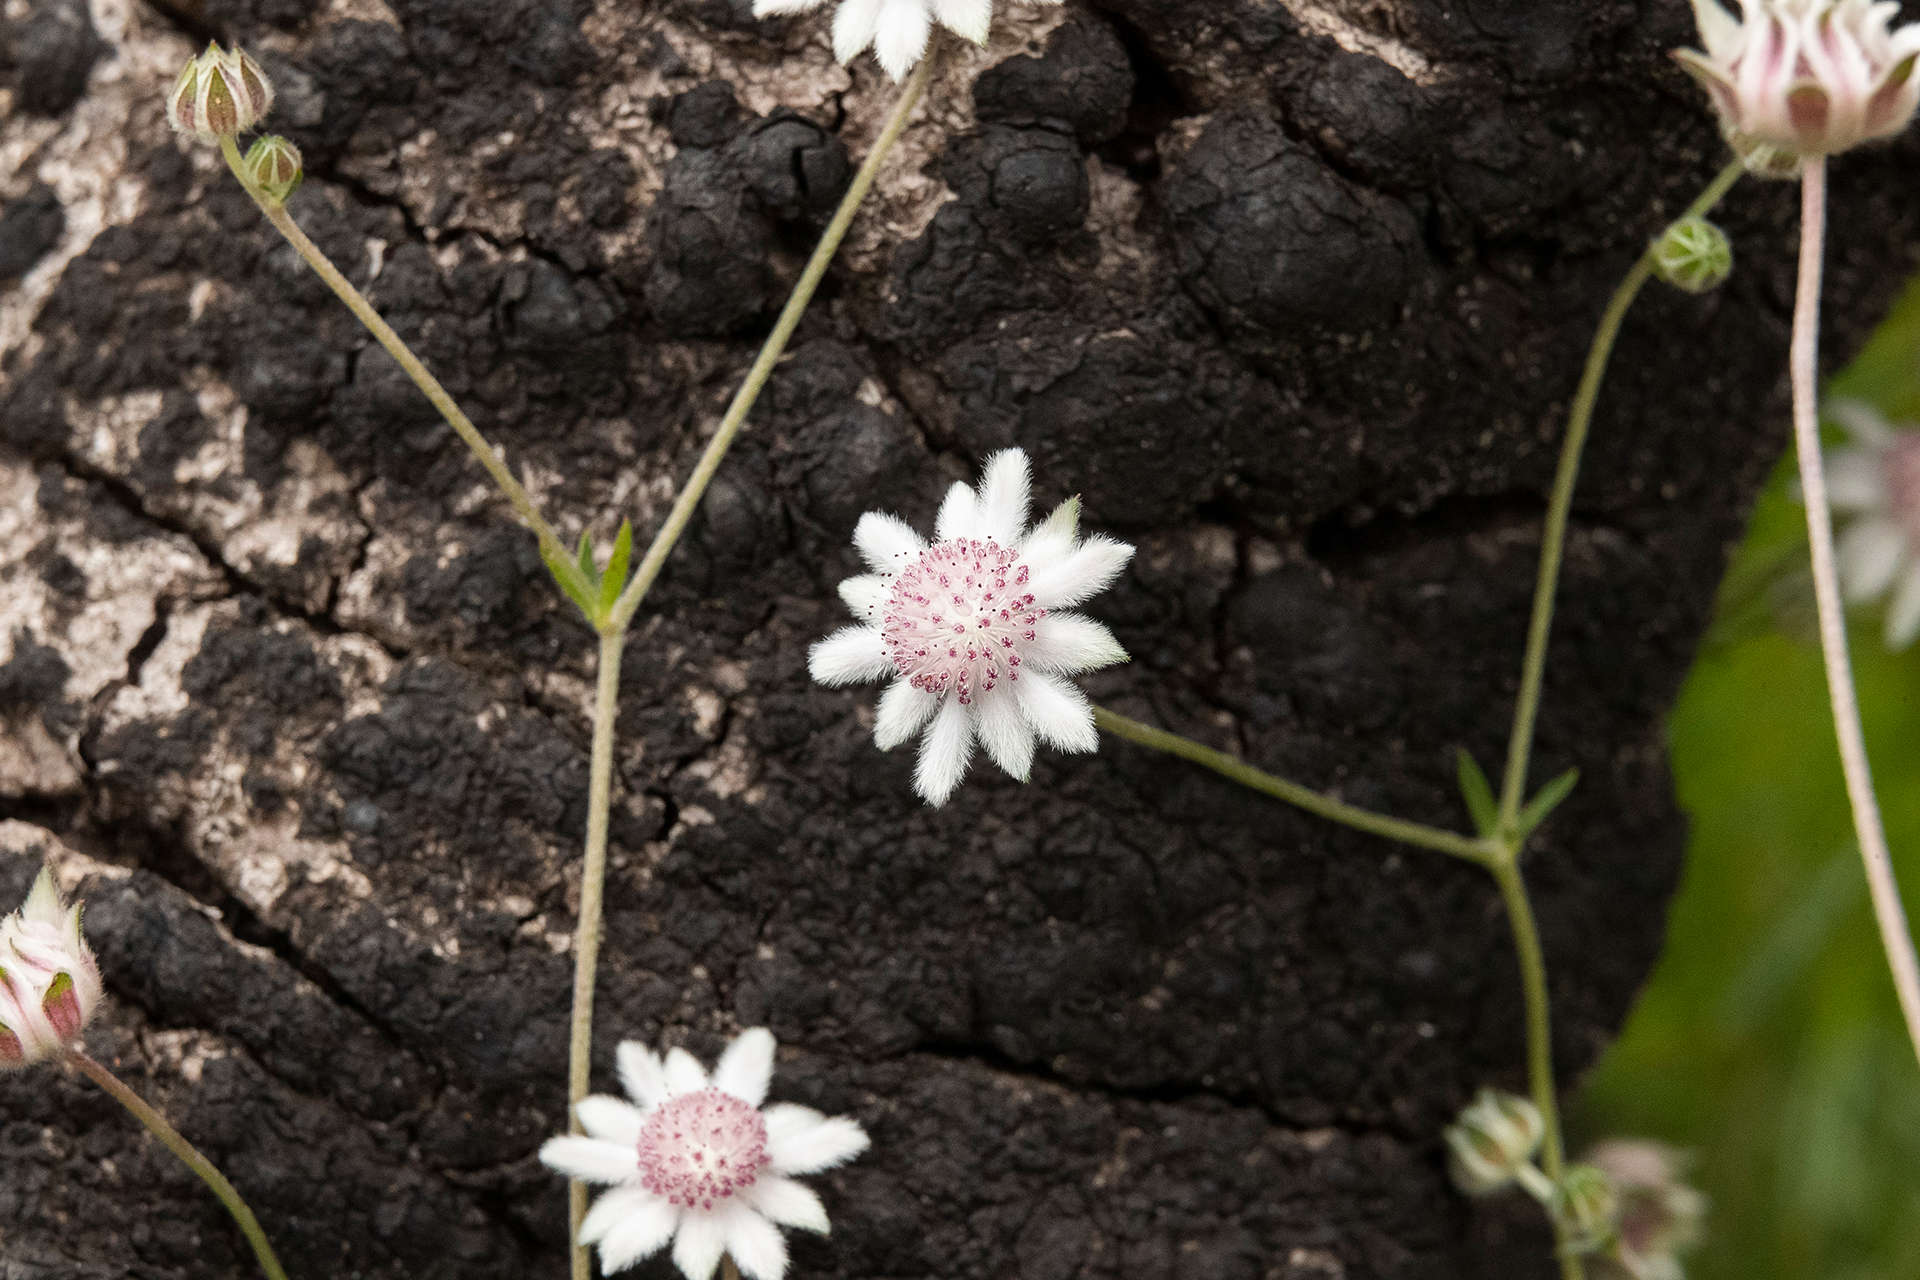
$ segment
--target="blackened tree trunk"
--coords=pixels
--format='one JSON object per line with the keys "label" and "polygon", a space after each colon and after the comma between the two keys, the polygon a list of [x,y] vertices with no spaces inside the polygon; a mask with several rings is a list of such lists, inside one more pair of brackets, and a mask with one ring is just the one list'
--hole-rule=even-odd
{"label": "blackened tree trunk", "polygon": [[[1335,828],[1128,745],[1041,760],[1024,788],[984,767],[938,812],[911,794],[911,755],[872,747],[871,695],[812,686],[805,647],[837,626],[854,521],[876,507],[928,525],[941,488],[1008,444],[1033,454],[1042,501],[1084,494],[1086,522],[1140,545],[1126,581],[1097,605],[1135,660],[1087,682],[1097,698],[1373,808],[1464,827],[1451,782],[1456,744],[1497,767],[1515,685],[1546,489],[1580,360],[1613,283],[1725,158],[1699,96],[1663,56],[1694,35],[1684,0],[1080,0],[1004,13],[987,51],[956,48],[626,653],[597,1057],[603,1088],[620,1038],[715,1050],[735,1027],[766,1023],[785,1045],[775,1094],[860,1117],[875,1149],[822,1183],[835,1234],[795,1241],[796,1275],[1157,1280],[1549,1274],[1546,1239],[1529,1205],[1473,1210],[1446,1186],[1437,1132],[1478,1085],[1523,1083],[1520,987],[1494,887],[1475,869]],[[0,313],[0,889],[16,900],[44,853],[83,887],[113,1002],[90,1038],[248,1193],[296,1276],[516,1278],[564,1272],[564,1190],[532,1153],[563,1125],[566,1034],[594,645],[457,439],[261,219],[214,157],[166,131],[160,97],[197,40],[237,38],[267,66],[310,176],[290,207],[525,472],[563,533],[659,522],[894,95],[870,62],[833,64],[824,15],[756,22],[746,0],[95,0],[34,0],[7,26]],[[1582,770],[1531,862],[1552,973],[1559,1070],[1572,1081],[1608,1043],[1656,952],[1682,841],[1660,730],[1752,493],[1782,446],[1792,193],[1749,182],[1727,202],[1738,274],[1716,295],[1647,294],[1616,353],[1578,503],[1534,776]],[[252,1263],[214,1201],[92,1087],[46,1068],[0,1079],[0,1272],[12,1277],[245,1277]],[[1907,143],[1838,165],[1828,350],[1844,356],[1914,264],[1915,149]]]}

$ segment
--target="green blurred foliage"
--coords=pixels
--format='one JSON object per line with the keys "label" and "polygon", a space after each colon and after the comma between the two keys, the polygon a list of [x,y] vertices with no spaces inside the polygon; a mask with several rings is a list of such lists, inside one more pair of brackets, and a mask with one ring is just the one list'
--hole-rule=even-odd
{"label": "green blurred foliage", "polygon": [[[1920,1275],[1920,1070],[1903,1029],[1853,838],[1813,620],[1803,508],[1793,498],[1791,453],[1769,483],[1721,590],[1717,621],[1684,687],[1669,728],[1677,793],[1692,823],[1684,880],[1672,907],[1666,949],[1623,1034],[1586,1084],[1572,1123],[1583,1141],[1613,1134],[1656,1137],[1698,1152],[1697,1181],[1712,1199],[1709,1241],[1687,1266],[1693,1280],[1909,1280]],[[1920,648],[1893,655],[1881,648],[1878,607],[1850,614],[1853,655],[1869,750],[1898,871],[1910,909],[1920,903]],[[1874,403],[1895,423],[1920,424],[1920,282],[1914,284],[1862,354],[1826,391]]]}

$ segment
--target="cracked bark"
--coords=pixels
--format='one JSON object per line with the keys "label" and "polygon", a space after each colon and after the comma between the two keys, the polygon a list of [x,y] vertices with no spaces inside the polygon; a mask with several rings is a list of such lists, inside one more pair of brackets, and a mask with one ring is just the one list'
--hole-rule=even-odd
{"label": "cracked bark", "polygon": [[[824,1183],[834,1236],[794,1242],[798,1274],[1173,1280],[1551,1274],[1526,1205],[1468,1208],[1445,1187],[1436,1132],[1478,1084],[1521,1082],[1520,998],[1494,891],[1469,870],[1328,827],[1126,746],[1038,762],[1029,788],[983,773],[937,814],[912,799],[909,757],[871,748],[870,698],[810,686],[804,647],[835,626],[853,521],[876,506],[928,524],[942,489],[998,446],[1030,450],[1044,503],[1081,492],[1088,521],[1140,544],[1130,577],[1098,607],[1136,660],[1089,683],[1094,695],[1374,808],[1460,823],[1450,749],[1494,760],[1504,739],[1552,453],[1591,326],[1619,272],[1719,163],[1706,115],[1662,53],[1691,37],[1684,3],[1650,5],[1637,26],[1599,0],[1346,8],[1228,0],[1102,0],[1010,13],[990,50],[956,56],[635,630],[624,673],[599,1061],[625,1036],[714,1051],[735,1026],[766,1022],[787,1046],[775,1092],[867,1123],[874,1153]],[[0,196],[62,201],[65,228],[0,305],[0,893],[21,893],[43,852],[87,895],[113,998],[92,1049],[121,1064],[247,1192],[295,1274],[517,1277],[561,1274],[564,1195],[531,1154],[562,1123],[568,935],[584,818],[592,644],[455,441],[203,155],[165,134],[157,102],[190,43],[163,13],[99,11],[105,72],[58,115],[9,118]],[[835,70],[818,20],[753,23],[730,3],[319,6],[300,0],[208,0],[186,31],[242,39],[281,84],[276,120],[310,158],[295,213],[534,482],[562,534],[658,521],[798,267],[840,158],[857,158],[891,97],[869,66]],[[1536,772],[1583,771],[1530,868],[1553,972],[1560,1070],[1570,1079],[1605,1045],[1655,953],[1681,841],[1659,731],[1751,493],[1781,446],[1790,199],[1753,185],[1728,202],[1741,270],[1714,297],[1648,296],[1622,335],[1576,514]],[[243,1276],[247,1255],[215,1207],[79,1082],[39,1074],[0,1079],[0,1222],[12,1275]],[[1842,167],[1830,353],[1844,359],[1915,255],[1910,142]]]}

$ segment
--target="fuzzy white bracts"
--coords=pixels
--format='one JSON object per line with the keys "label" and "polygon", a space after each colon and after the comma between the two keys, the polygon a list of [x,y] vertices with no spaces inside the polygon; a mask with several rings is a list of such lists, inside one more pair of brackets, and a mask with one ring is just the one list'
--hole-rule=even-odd
{"label": "fuzzy white bracts", "polygon": [[781,1280],[788,1263],[780,1225],[827,1234],[830,1224],[818,1197],[792,1178],[836,1167],[866,1150],[870,1139],[856,1122],[787,1103],[761,1108],[770,1084],[776,1045],[770,1032],[757,1028],[741,1033],[723,1053],[711,1078],[690,1054],[676,1047],[662,1060],[640,1042],[625,1042],[618,1049],[619,1075],[632,1103],[608,1096],[587,1097],[576,1108],[585,1135],[552,1138],[540,1150],[541,1161],[570,1178],[613,1186],[596,1201],[583,1222],[578,1243],[597,1247],[602,1270],[608,1274],[633,1266],[672,1242],[674,1262],[689,1280],[710,1280],[723,1253],[730,1255],[746,1280]]}
{"label": "fuzzy white bracts", "polygon": [[22,908],[0,922],[0,1068],[20,1067],[55,1056],[77,1038],[98,1005],[103,989],[97,963],[81,932],[81,906],[64,904],[49,870],[43,868]]}
{"label": "fuzzy white bracts", "polygon": [[1849,603],[1862,604],[1892,593],[1885,613],[1885,644],[1895,652],[1909,646],[1920,633],[1920,430],[1895,429],[1873,408],[1859,402],[1841,400],[1826,405],[1826,415],[1845,426],[1853,444],[1823,452],[1830,507],[1835,511],[1855,514],[1838,539],[1836,561],[1845,595]]}
{"label": "fuzzy white bracts", "polygon": [[1904,130],[1920,101],[1920,84],[1913,73],[1920,50],[1920,24],[1889,29],[1900,6],[1887,0],[1740,0],[1743,16],[1737,19],[1715,0],[1693,0],[1704,51],[1678,49],[1673,56],[1708,90],[1729,141],[1756,171],[1791,176],[1801,157],[1835,154]]}
{"label": "fuzzy white bracts", "polygon": [[842,630],[811,648],[810,669],[816,682],[837,686],[894,678],[880,700],[874,739],[886,751],[924,731],[914,785],[935,806],[945,803],[968,769],[976,739],[1009,775],[1026,780],[1037,740],[1071,752],[1095,751],[1098,741],[1090,704],[1066,676],[1125,661],[1127,655],[1104,625],[1066,610],[1106,588],[1129,562],[1134,548],[1100,535],[1078,538],[1078,498],[1065,501],[1045,522],[1028,531],[1030,468],[1024,452],[1011,448],[989,458],[978,492],[955,483],[939,512],[933,545],[895,516],[869,512],[855,529],[854,543],[873,572],[842,582],[839,594],[862,623]]}
{"label": "fuzzy white bracts", "polygon": [[[935,22],[977,45],[986,43],[993,13],[993,0],[840,0],[832,28],[836,58],[845,64],[871,46],[885,72],[899,82],[924,56]],[[755,0],[754,15],[760,17],[799,13],[817,8],[828,0]],[[1062,0],[1029,0],[1033,3],[1058,5]]]}

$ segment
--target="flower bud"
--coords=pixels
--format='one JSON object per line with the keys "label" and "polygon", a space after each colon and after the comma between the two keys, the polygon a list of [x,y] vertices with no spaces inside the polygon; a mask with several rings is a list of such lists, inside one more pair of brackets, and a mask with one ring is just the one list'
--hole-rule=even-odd
{"label": "flower bud", "polygon": [[49,869],[43,869],[24,905],[0,924],[0,1068],[22,1066],[54,1056],[79,1035],[98,1005],[103,989],[96,962],[81,933],[81,906],[63,904]]}
{"label": "flower bud", "polygon": [[240,49],[223,50],[213,42],[204,53],[186,63],[167,101],[168,119],[175,131],[212,144],[252,129],[268,114],[274,98],[271,84],[257,63]]}
{"label": "flower bud", "polygon": [[286,138],[274,134],[257,139],[244,157],[244,168],[249,178],[269,203],[275,206],[283,205],[303,179],[302,157],[298,149]]}
{"label": "flower bud", "polygon": [[1732,251],[1729,239],[1722,230],[1704,218],[1690,217],[1673,222],[1652,245],[1653,272],[1660,280],[1690,293],[1703,293],[1718,287],[1731,274]]}
{"label": "flower bud", "polygon": [[1594,1252],[1606,1247],[1616,1239],[1620,1206],[1618,1193],[1610,1177],[1598,1167],[1588,1164],[1575,1164],[1567,1167],[1555,1185],[1551,1209],[1566,1235],[1568,1249],[1578,1253]]}
{"label": "flower bud", "polygon": [[1704,1195],[1682,1180],[1689,1160],[1685,1154],[1655,1141],[1614,1138],[1596,1145],[1587,1153],[1586,1162],[1602,1170],[1612,1181],[1619,1197],[1617,1254],[1622,1265],[1636,1278],[1681,1274],[1676,1256],[1698,1245],[1703,1240],[1707,1203]]}
{"label": "flower bud", "polygon": [[1464,1108],[1455,1124],[1447,1128],[1444,1135],[1450,1150],[1449,1169],[1456,1184],[1466,1195],[1483,1195],[1501,1189],[1518,1179],[1542,1141],[1545,1127],[1538,1109],[1527,1099],[1483,1088],[1472,1104]]}

